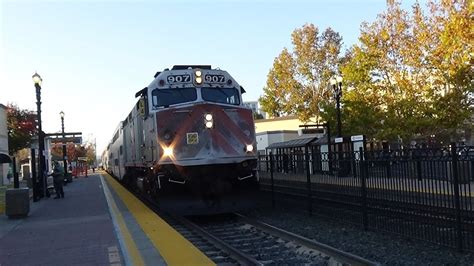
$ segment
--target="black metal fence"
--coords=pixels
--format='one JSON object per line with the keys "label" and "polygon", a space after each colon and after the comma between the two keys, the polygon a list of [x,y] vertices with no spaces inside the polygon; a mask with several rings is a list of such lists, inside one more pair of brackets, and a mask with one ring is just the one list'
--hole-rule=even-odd
{"label": "black metal fence", "polygon": [[456,148],[453,144],[449,149],[426,149],[387,151],[375,151],[339,152],[325,153],[317,152],[309,146],[295,153],[280,153],[259,156],[259,169],[261,188],[271,192],[273,204],[280,200],[291,200],[297,204],[305,204],[310,214],[324,215],[362,225],[366,229],[381,230],[421,239],[463,250],[474,250],[474,211],[473,207],[474,187],[474,148]]}

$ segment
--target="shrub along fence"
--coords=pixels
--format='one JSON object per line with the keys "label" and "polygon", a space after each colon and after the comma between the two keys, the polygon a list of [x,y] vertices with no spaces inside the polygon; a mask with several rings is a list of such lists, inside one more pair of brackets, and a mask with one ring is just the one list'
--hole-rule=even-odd
{"label": "shrub along fence", "polygon": [[365,229],[381,230],[429,241],[463,250],[474,250],[474,148],[457,148],[453,143],[450,148],[440,149],[412,149],[381,151],[334,152],[330,153],[318,152],[309,146],[295,153],[284,153],[259,155],[259,171],[262,190],[271,191],[273,204],[282,199],[307,206],[309,214],[324,215],[362,225]]}

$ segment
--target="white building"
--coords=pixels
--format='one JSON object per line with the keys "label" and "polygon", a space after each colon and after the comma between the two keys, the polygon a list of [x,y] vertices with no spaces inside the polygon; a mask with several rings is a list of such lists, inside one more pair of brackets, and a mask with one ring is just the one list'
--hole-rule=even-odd
{"label": "white building", "polygon": [[[314,133],[308,134],[303,132],[300,126],[306,124],[295,117],[279,117],[275,118],[258,120],[255,121],[256,132],[257,148],[261,155],[265,153],[266,148],[272,144],[282,142],[298,139],[308,138],[312,137],[316,137],[320,138],[327,132]],[[309,122],[309,124],[314,124],[313,122]]]}
{"label": "white building", "polygon": [[251,108],[254,113],[261,114],[265,120],[266,116],[266,113],[261,110],[260,107],[259,102],[257,101],[247,101],[243,102],[244,106]]}
{"label": "white building", "polygon": [[282,142],[299,138],[298,131],[296,130],[275,130],[273,131],[267,131],[256,133],[257,145],[257,151],[261,154],[265,154],[266,150],[266,148],[270,145],[274,143]]}
{"label": "white building", "polygon": [[[0,104],[0,153],[10,154],[8,152],[8,139],[7,118],[7,107],[2,104]],[[9,168],[9,164],[0,164],[0,185],[4,185],[9,183],[8,182],[7,176]]]}

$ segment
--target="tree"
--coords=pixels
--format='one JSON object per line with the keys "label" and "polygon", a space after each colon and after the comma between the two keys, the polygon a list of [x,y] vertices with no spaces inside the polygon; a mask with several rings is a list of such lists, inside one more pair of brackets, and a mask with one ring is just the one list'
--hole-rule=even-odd
{"label": "tree", "polygon": [[9,147],[9,153],[13,154],[20,150],[24,148],[29,148],[31,144],[31,140],[33,136],[37,135],[38,131],[37,130],[36,113],[25,109],[21,109],[17,106],[13,104],[7,104],[7,123]]}
{"label": "tree", "polygon": [[[62,150],[62,144],[58,143],[57,144],[53,144],[51,147],[51,153],[52,157],[61,158],[62,158],[63,155]],[[67,154],[67,151],[66,152]]]}
{"label": "tree", "polygon": [[264,119],[264,116],[261,114],[257,112],[253,112],[253,116],[254,120]]}
{"label": "tree", "polygon": [[296,114],[301,120],[306,121],[315,116],[335,125],[335,107],[328,81],[333,74],[340,73],[344,77],[342,104],[343,134],[365,134],[370,138],[382,139],[392,141],[401,139],[407,141],[415,137],[428,137],[434,135],[440,140],[459,140],[461,132],[467,137],[473,129],[474,108],[473,67],[474,62],[472,25],[474,25],[474,5],[468,0],[454,0],[430,1],[425,12],[417,2],[410,12],[402,9],[400,4],[394,0],[387,0],[387,10],[377,16],[375,22],[362,24],[359,43],[350,48],[343,57],[339,56],[342,39],[339,34],[328,28],[320,35],[318,28],[311,24],[307,24],[292,33],[292,52],[285,48],[275,60],[268,74],[264,94],[259,100],[264,110],[271,115],[275,116]]}
{"label": "tree", "polygon": [[292,56],[286,48],[285,48],[275,60],[274,59],[273,67],[267,76],[267,85],[263,88],[264,96],[260,97],[259,101],[264,111],[270,114],[270,116],[279,117],[282,115],[288,114],[292,112],[292,110],[288,108],[290,106],[288,96],[286,92],[290,91],[293,86],[298,86],[298,85],[294,78],[295,65]]}
{"label": "tree", "polygon": [[80,157],[87,157],[87,150],[85,145],[84,144],[82,145],[75,145],[74,152],[72,155],[72,156],[71,160],[76,160]]}
{"label": "tree", "polygon": [[[439,3],[429,2],[430,16],[424,17],[419,7],[416,7],[416,27],[428,40],[425,50],[430,49],[426,60],[431,75],[429,80],[433,87],[434,109],[434,119],[439,129],[433,133],[457,137],[458,130],[471,131],[473,126],[472,121],[474,104],[472,96],[474,92],[473,83],[474,73],[473,35],[472,26],[474,22],[474,6],[471,1],[460,0],[456,1],[443,1]],[[434,40],[429,38],[430,33],[440,37]]]}
{"label": "tree", "polygon": [[[66,146],[66,154],[69,162],[70,161],[76,161],[78,157],[85,155],[86,154],[81,153],[81,149],[78,147],[73,143],[67,143]],[[58,158],[62,158],[63,156],[62,143],[57,143],[52,145],[51,149],[51,153],[54,157]]]}
{"label": "tree", "polygon": [[386,11],[379,15],[374,23],[364,23],[361,28],[360,43],[352,47],[347,56],[348,60],[341,69],[346,83],[346,90],[350,87],[354,91],[345,91],[346,119],[354,126],[350,130],[358,130],[356,126],[366,121],[370,135],[379,139],[394,140],[400,138],[407,140],[415,136],[445,135],[453,136],[459,128],[464,127],[466,122],[472,115],[472,103],[469,103],[469,93],[472,93],[472,68],[469,63],[472,58],[472,35],[470,29],[473,24],[472,12],[473,6],[466,1],[441,1],[441,3],[428,2],[428,15],[424,14],[419,4],[414,4],[411,14],[402,9],[398,2],[390,0]]}
{"label": "tree", "polygon": [[329,108],[332,94],[328,87],[328,83],[331,76],[338,72],[338,68],[341,61],[340,54],[342,39],[338,33],[329,28],[320,34],[318,28],[312,24],[306,24],[301,28],[295,29],[292,34],[293,51],[291,53],[286,47],[275,60],[267,76],[267,81],[263,96],[259,100],[263,110],[272,116],[289,115],[296,115],[303,121],[308,121],[312,118],[317,117],[321,115],[321,104],[325,105]]}
{"label": "tree", "polygon": [[87,145],[86,144],[85,148],[87,160],[88,165],[94,165],[95,161],[96,153],[95,149],[95,145],[91,144]]}

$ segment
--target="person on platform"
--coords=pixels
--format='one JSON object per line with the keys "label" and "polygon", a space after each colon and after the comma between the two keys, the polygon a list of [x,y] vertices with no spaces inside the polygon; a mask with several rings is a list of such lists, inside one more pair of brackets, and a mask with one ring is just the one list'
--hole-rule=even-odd
{"label": "person on platform", "polygon": [[64,180],[64,173],[58,162],[55,161],[53,164],[53,174],[52,172],[54,186],[56,193],[56,197],[53,199],[64,198],[63,184]]}

